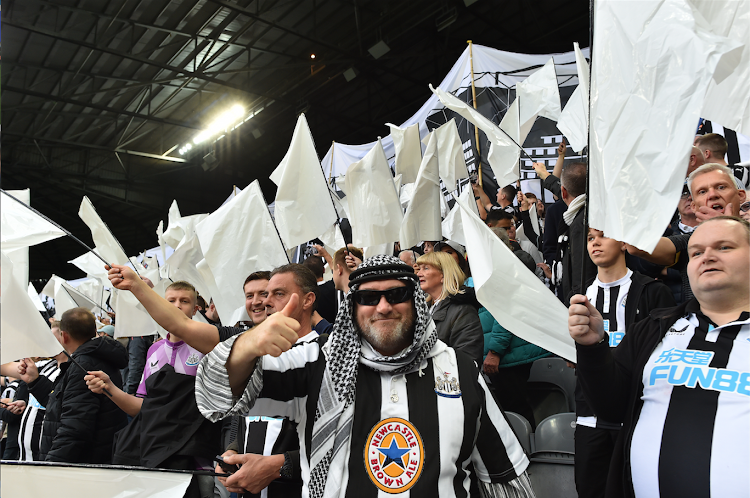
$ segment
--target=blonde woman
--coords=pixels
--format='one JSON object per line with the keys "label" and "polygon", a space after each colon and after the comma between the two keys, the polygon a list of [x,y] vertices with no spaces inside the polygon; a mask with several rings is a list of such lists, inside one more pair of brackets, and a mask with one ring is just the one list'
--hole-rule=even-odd
{"label": "blonde woman", "polygon": [[417,261],[420,286],[428,295],[427,301],[438,333],[438,338],[458,351],[463,351],[479,364],[482,363],[484,338],[478,311],[481,305],[477,301],[472,288],[464,287],[465,276],[454,259],[447,253],[434,251],[419,257]]}

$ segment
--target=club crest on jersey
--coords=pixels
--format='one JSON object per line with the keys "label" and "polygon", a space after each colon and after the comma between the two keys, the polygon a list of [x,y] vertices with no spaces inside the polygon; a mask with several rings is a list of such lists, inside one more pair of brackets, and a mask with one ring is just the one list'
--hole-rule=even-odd
{"label": "club crest on jersey", "polygon": [[417,481],[422,471],[424,462],[424,447],[421,437],[414,426],[409,422],[400,418],[388,418],[375,425],[367,437],[364,452],[365,467],[371,480],[380,490],[392,494],[401,493],[411,488]]}
{"label": "club crest on jersey", "polygon": [[451,374],[444,372],[442,378],[440,375],[436,376],[434,389],[436,394],[440,396],[452,398],[457,398],[461,397],[461,391],[459,383],[455,377],[447,377]]}
{"label": "club crest on jersey", "polygon": [[192,353],[187,359],[184,363],[188,366],[197,366],[200,361],[200,359],[196,353]]}

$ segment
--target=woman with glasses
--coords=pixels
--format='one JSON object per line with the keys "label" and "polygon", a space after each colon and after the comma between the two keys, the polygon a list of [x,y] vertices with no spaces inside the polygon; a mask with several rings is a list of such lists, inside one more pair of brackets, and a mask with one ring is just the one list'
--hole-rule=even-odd
{"label": "woman with glasses", "polygon": [[476,299],[473,288],[464,286],[465,276],[456,262],[449,254],[442,252],[432,252],[417,258],[419,269],[417,273],[422,290],[428,294],[427,302],[440,339],[448,345],[469,355],[477,364],[481,364],[483,354],[484,338],[478,311],[481,306]]}

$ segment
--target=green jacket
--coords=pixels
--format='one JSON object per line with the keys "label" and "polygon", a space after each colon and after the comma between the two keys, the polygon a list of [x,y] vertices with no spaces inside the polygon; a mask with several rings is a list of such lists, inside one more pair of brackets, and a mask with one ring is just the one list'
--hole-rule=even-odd
{"label": "green jacket", "polygon": [[498,354],[500,358],[499,368],[506,368],[526,364],[545,357],[552,356],[552,354],[540,347],[530,343],[520,338],[503,328],[494,318],[485,307],[479,310],[479,315],[484,335],[484,357],[491,350]]}

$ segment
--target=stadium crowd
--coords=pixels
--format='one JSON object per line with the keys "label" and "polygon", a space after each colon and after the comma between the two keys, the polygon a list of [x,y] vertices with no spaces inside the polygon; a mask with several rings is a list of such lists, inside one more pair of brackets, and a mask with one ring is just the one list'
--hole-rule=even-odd
{"label": "stadium crowd", "polygon": [[[320,244],[303,261],[251,273],[243,285],[248,322],[224,323],[212,301],[206,302],[189,281],[174,281],[162,296],[127,266],[113,265],[107,273],[113,288],[131,292],[163,329],[167,337],[119,333],[116,314],[97,317],[85,308],[73,308],[50,320],[51,332],[65,350],[54,358],[24,358],[2,366],[3,459],[123,465],[202,471],[195,474],[185,497],[263,496],[268,497],[372,496],[410,491],[418,496],[534,497],[529,468],[531,453],[507,412],[535,428],[548,416],[529,380],[533,365],[556,356],[504,327],[476,298],[467,249],[453,240],[438,240],[365,258],[362,249],[349,245],[330,253]],[[550,203],[508,184],[492,200],[479,185],[473,185],[478,212],[497,237],[569,310],[569,332],[576,344],[577,363],[565,367],[575,378],[574,482],[578,496],[750,496],[750,238],[750,205],[744,185],[724,160],[727,146],[721,135],[696,136],[679,205],[655,250],[650,253],[611,238],[586,223],[586,163],[565,160],[564,141],[551,174],[540,162],[533,166],[556,202]]]}

